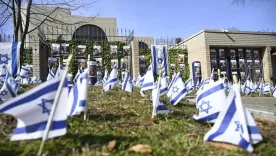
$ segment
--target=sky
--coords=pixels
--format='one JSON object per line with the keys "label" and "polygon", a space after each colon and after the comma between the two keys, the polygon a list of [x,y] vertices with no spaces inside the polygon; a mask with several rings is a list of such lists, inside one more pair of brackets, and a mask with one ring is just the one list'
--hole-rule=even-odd
{"label": "sky", "polygon": [[[276,31],[276,0],[253,0],[255,3],[248,3],[243,6],[233,5],[231,0],[98,0],[87,10],[73,11],[72,15],[92,16],[99,13],[99,17],[111,17],[117,19],[117,28],[122,29],[134,29],[135,36],[149,36],[157,38],[160,37],[180,37],[184,39],[204,29],[226,29],[230,27],[234,27],[240,30],[249,31],[264,31],[262,30]],[[89,2],[92,0],[83,0],[83,2]]]}
{"label": "sky", "polygon": [[233,5],[231,0],[99,0],[94,3],[92,8],[88,11],[75,12],[72,14],[87,15],[94,15],[99,12],[101,17],[112,17],[117,18],[117,28],[134,29],[135,36],[171,37],[177,37],[186,38],[204,29],[226,29],[230,27],[234,27],[244,31],[264,31],[262,30],[276,31],[276,0],[255,0],[254,3],[248,3],[243,6]]}

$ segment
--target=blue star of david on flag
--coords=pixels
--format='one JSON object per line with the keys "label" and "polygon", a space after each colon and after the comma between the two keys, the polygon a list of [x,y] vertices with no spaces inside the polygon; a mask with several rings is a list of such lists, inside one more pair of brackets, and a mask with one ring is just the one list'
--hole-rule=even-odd
{"label": "blue star of david on flag", "polygon": [[[50,103],[51,107],[54,101],[54,99],[50,100],[44,99],[42,99],[42,103],[41,104],[37,104],[41,107],[42,107],[42,114],[47,113],[49,116],[50,114],[51,109],[48,109]],[[48,105],[45,104],[49,103],[48,104]]]}
{"label": "blue star of david on flag", "polygon": [[203,111],[207,113],[208,113],[209,109],[213,108],[210,106],[210,101],[204,102],[203,100],[201,104],[199,107],[201,110],[199,111],[203,112]]}
{"label": "blue star of david on flag", "polygon": [[239,121],[235,121],[236,126],[237,126],[235,130],[236,131],[241,131],[241,133],[243,133],[243,129],[242,126]]}
{"label": "blue star of david on flag", "polygon": [[8,94],[8,91],[4,90],[0,92],[1,95],[4,96]]}
{"label": "blue star of david on flag", "polygon": [[163,60],[162,58],[157,58],[157,62],[160,64],[162,64]]}
{"label": "blue star of david on flag", "polygon": [[172,89],[173,94],[174,93],[178,93],[179,88],[176,86],[175,85]]}
{"label": "blue star of david on flag", "polygon": [[10,59],[8,56],[8,54],[3,54],[5,55],[1,54],[0,55],[0,64],[8,64],[8,63]]}

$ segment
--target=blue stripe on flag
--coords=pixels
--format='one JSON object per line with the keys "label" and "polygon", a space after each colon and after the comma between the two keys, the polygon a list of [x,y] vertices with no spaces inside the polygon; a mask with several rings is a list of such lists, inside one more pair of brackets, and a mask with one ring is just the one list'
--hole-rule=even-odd
{"label": "blue stripe on flag", "polygon": [[74,98],[72,107],[70,112],[70,116],[72,116],[73,113],[77,106],[78,100],[78,89],[77,85],[74,85],[72,89],[73,89],[73,96]]}
{"label": "blue stripe on flag", "polygon": [[197,121],[206,122],[207,121],[211,121],[217,118],[219,114],[219,112],[212,114],[207,116],[203,118],[198,119]]}
{"label": "blue stripe on flag", "polygon": [[113,78],[115,79],[112,79],[106,83],[106,85],[110,85],[109,84],[117,81],[117,78]]}
{"label": "blue stripe on flag", "polygon": [[21,105],[25,104],[38,98],[45,94],[49,93],[50,92],[56,91],[59,85],[60,81],[56,82],[39,90],[33,94],[29,96],[23,98],[19,100],[14,102],[15,103],[11,103],[5,107],[1,109],[0,108],[0,112],[3,112],[8,111],[8,110]]}
{"label": "blue stripe on flag", "polygon": [[241,135],[241,139],[238,145],[239,146],[243,148],[243,149],[247,149],[250,144],[251,143],[248,143]]}
{"label": "blue stripe on flag", "polygon": [[17,55],[17,48],[18,42],[13,42],[12,45],[12,72],[11,72],[13,76],[16,76],[17,72],[17,58],[18,60]]}
{"label": "blue stripe on flag", "polygon": [[125,81],[123,88],[124,92],[129,78],[129,73],[127,73]]}
{"label": "blue stripe on flag", "polygon": [[157,71],[156,66],[157,66],[156,59],[156,48],[157,47],[153,46],[153,74],[156,75],[157,75]]}
{"label": "blue stripe on flag", "polygon": [[232,101],[223,119],[221,123],[224,123],[222,124],[221,124],[219,128],[216,132],[209,136],[207,140],[210,141],[211,141],[218,136],[224,133],[228,127],[235,113],[236,109],[235,100],[235,96],[232,100]]}
{"label": "blue stripe on flag", "polygon": [[165,93],[163,92],[167,92],[167,90],[169,89],[165,88],[161,90],[160,89],[160,94]]}
{"label": "blue stripe on flag", "polygon": [[79,103],[80,108],[81,107],[85,107],[86,105],[86,100],[80,100]]}
{"label": "blue stripe on flag", "polygon": [[163,46],[163,50],[164,62],[165,73],[166,77],[168,74],[167,61],[167,53],[166,48],[167,47]]}
{"label": "blue stripe on flag", "polygon": [[149,87],[155,85],[151,82],[149,83],[143,84],[142,88]]}
{"label": "blue stripe on flag", "polygon": [[171,102],[171,104],[176,105],[174,103],[178,100],[180,96],[181,96],[186,92],[186,88],[184,88]]}
{"label": "blue stripe on flag", "polygon": [[248,130],[248,133],[251,134],[260,134],[260,132],[257,126],[247,126]]}
{"label": "blue stripe on flag", "polygon": [[157,107],[157,111],[161,111],[168,110],[165,105],[158,105]]}
{"label": "blue stripe on flag", "polygon": [[202,99],[220,90],[223,90],[224,88],[223,84],[220,84],[216,86],[210,89],[209,89],[203,93],[201,94],[200,95],[197,100],[197,103]]}
{"label": "blue stripe on flag", "polygon": [[[39,131],[44,131],[46,127],[47,121],[43,121],[43,122],[38,123],[24,127],[16,128],[13,133],[14,135],[18,134],[31,133]],[[53,121],[51,127],[50,131],[51,130],[56,130],[61,129],[66,127],[66,120],[62,120],[60,121]]]}

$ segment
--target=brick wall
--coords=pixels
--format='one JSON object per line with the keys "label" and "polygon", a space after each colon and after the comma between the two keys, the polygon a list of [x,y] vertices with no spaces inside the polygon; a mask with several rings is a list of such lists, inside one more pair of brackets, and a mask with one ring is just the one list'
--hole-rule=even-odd
{"label": "brick wall", "polygon": [[138,70],[140,70],[139,65],[139,41],[132,41],[131,45],[132,51],[131,55],[132,53],[132,77],[134,77],[134,76],[139,74],[140,71]]}

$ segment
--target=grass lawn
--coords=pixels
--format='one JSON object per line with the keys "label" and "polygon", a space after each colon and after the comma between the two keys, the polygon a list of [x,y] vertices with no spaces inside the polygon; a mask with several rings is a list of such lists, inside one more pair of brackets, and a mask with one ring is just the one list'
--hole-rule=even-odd
{"label": "grass lawn", "polygon": [[[137,144],[142,144],[151,146],[153,152],[141,154],[144,155],[154,155],[158,156],[183,155],[250,155],[249,153],[242,151],[227,150],[208,145],[204,143],[203,138],[204,134],[211,128],[211,125],[197,122],[190,118],[191,114],[197,113],[196,109],[194,105],[189,105],[187,101],[183,101],[174,107],[170,106],[167,107],[175,112],[167,115],[160,115],[152,121],[151,116],[152,106],[151,101],[143,99],[140,95],[138,89],[135,89],[135,94],[131,94],[126,92],[122,92],[120,88],[116,88],[105,95],[101,95],[101,87],[89,87],[88,101],[89,107],[88,113],[89,117],[89,121],[84,121],[82,115],[68,119],[67,134],[64,136],[48,140],[45,145],[44,152],[50,155],[119,155],[142,155],[128,149]],[[16,142],[9,141],[8,136],[12,131],[15,126],[16,122],[11,116],[0,115],[0,156],[5,155],[36,155],[41,141],[37,140]],[[270,122],[257,120],[258,125],[264,138],[264,141],[255,146],[255,150],[254,155],[267,155],[269,156],[276,155],[276,124]],[[108,145],[111,140],[116,140],[115,145]],[[21,88],[19,92],[23,92],[30,88]],[[166,98],[163,96],[162,101],[166,103]]]}

